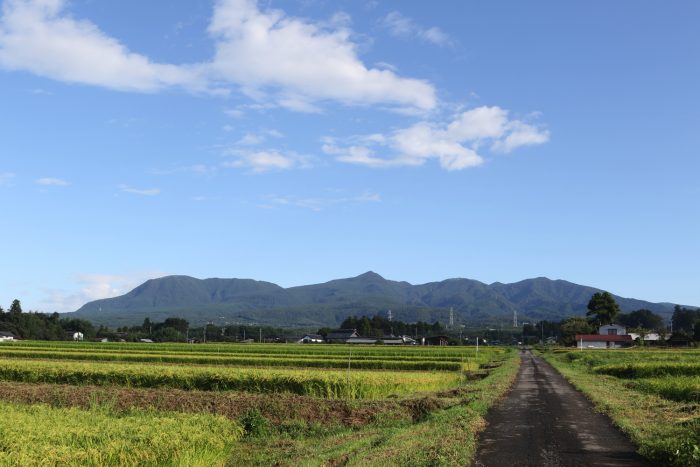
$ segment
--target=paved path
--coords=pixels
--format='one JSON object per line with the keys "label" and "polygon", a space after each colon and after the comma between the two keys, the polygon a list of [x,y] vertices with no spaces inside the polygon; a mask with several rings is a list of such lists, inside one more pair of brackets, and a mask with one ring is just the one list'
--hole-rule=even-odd
{"label": "paved path", "polygon": [[603,415],[595,412],[592,403],[576,390],[548,363],[526,351],[521,354],[522,363],[515,385],[509,394],[492,408],[486,418],[489,427],[481,434],[474,465],[490,467],[529,466],[557,467],[582,466],[644,466],[644,461],[635,453],[636,447]]}

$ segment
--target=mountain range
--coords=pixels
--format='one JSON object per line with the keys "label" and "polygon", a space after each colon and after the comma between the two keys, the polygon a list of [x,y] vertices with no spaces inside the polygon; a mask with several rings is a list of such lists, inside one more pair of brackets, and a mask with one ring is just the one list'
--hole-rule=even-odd
{"label": "mountain range", "polygon": [[[387,279],[371,271],[355,277],[333,280],[325,283],[285,288],[273,283],[248,279],[199,279],[187,276],[170,276],[149,280],[124,295],[90,302],[65,317],[88,319],[94,323],[115,327],[140,324],[147,316],[153,321],[162,321],[168,317],[182,317],[197,326],[210,321],[218,325],[229,323],[270,325],[280,327],[307,327],[338,326],[347,316],[385,314],[391,309],[394,319],[409,322],[421,321],[446,323],[452,307],[456,324],[479,325],[509,325],[515,311],[520,321],[559,320],[567,317],[584,315],[588,301],[600,289],[542,277],[506,284],[498,282],[487,284],[475,280],[459,278],[417,285]],[[614,296],[624,313],[645,307],[669,320],[675,306],[671,303],[653,303],[641,300]]]}

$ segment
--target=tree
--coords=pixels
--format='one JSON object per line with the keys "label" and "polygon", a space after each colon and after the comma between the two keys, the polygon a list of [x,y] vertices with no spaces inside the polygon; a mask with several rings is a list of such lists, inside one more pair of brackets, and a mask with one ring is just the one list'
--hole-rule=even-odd
{"label": "tree", "polygon": [[590,334],[594,329],[591,323],[583,317],[571,317],[562,322],[561,327],[561,338],[562,344],[567,346],[575,344],[575,338],[576,334]]}
{"label": "tree", "polygon": [[590,300],[587,307],[588,311],[586,314],[591,322],[600,325],[612,324],[620,312],[620,308],[611,294],[607,291],[599,293],[595,293]]}
{"label": "tree", "polygon": [[618,317],[619,323],[631,328],[636,328],[650,330],[662,330],[664,327],[663,318],[660,316],[647,309],[640,309],[627,314],[621,313]]}
{"label": "tree", "polygon": [[13,316],[21,315],[22,311],[21,304],[19,300],[15,299],[12,303],[9,309],[9,313]]}
{"label": "tree", "polygon": [[693,335],[695,325],[700,319],[700,310],[687,308],[676,305],[673,312],[672,320],[673,332],[688,336]]}

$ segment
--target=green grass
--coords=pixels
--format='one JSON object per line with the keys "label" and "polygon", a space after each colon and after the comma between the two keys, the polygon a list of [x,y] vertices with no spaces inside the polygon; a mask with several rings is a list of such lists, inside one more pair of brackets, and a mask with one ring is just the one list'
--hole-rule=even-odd
{"label": "green grass", "polygon": [[243,426],[233,421],[210,415],[187,415],[172,413],[154,413],[133,411],[127,414],[117,415],[105,409],[82,410],[70,408],[53,408],[41,405],[19,405],[0,402],[2,421],[0,425],[0,464],[11,466],[42,465],[88,465],[92,466],[119,465],[149,465],[198,466],[225,465],[229,462],[234,444],[243,434]]}
{"label": "green grass", "polygon": [[[674,351],[638,350],[624,351],[608,350],[547,352],[543,356],[554,366],[576,387],[592,400],[598,409],[609,416],[639,447],[639,452],[654,465],[677,466],[700,465],[700,405],[687,394],[688,381],[694,381],[697,389],[698,379],[680,376],[646,379],[630,379],[613,376],[605,373],[614,373],[622,376],[655,373],[661,368],[687,361],[700,354],[692,351]],[[663,365],[655,366],[659,361]]]}
{"label": "green grass", "polygon": [[629,384],[628,386],[640,391],[652,394],[656,394],[667,399],[682,402],[691,402],[700,403],[700,377],[676,377],[674,378],[650,378],[637,380]]}

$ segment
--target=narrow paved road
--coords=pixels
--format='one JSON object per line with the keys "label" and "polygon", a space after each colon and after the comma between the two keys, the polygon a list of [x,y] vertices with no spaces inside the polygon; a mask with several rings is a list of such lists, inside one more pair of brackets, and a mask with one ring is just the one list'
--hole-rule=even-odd
{"label": "narrow paved road", "polygon": [[491,467],[528,466],[558,467],[581,466],[644,466],[644,462],[635,452],[636,448],[629,439],[616,428],[607,417],[594,411],[592,403],[576,390],[549,364],[527,351],[521,354],[522,363],[515,385],[509,394],[492,408],[486,418],[489,427],[481,434],[474,466]]}

